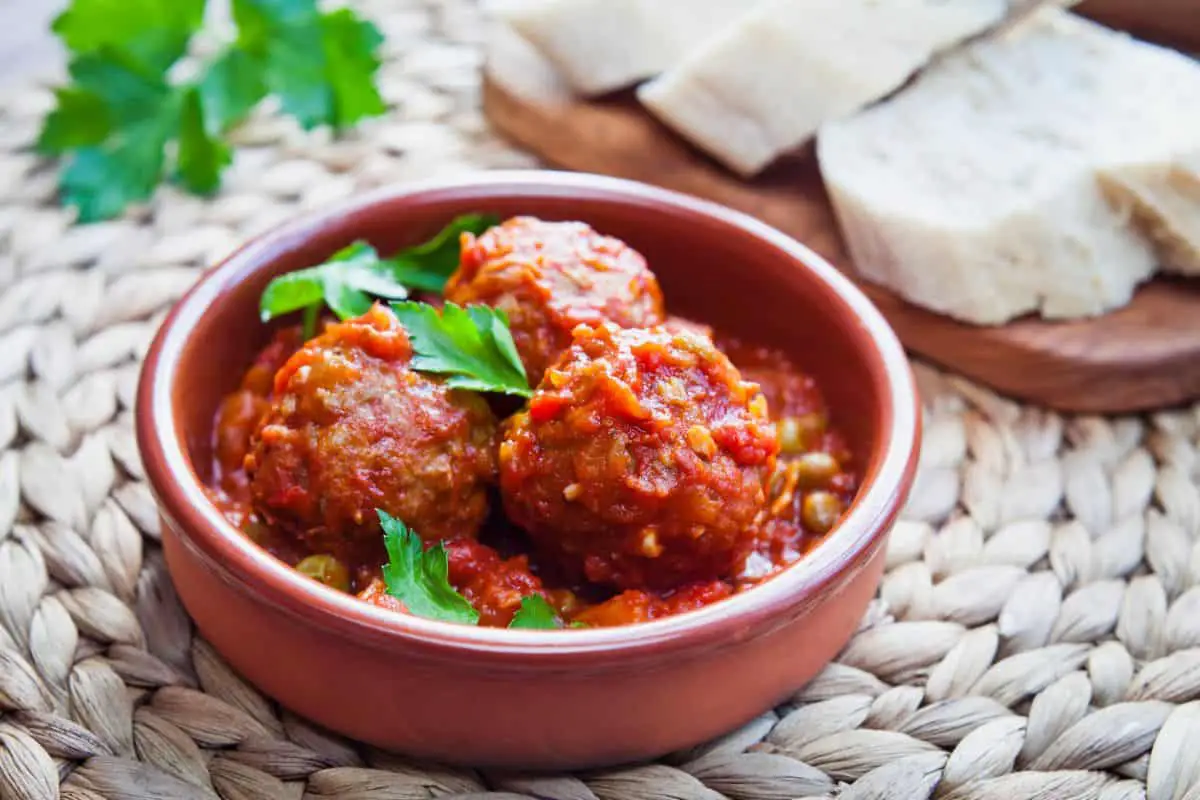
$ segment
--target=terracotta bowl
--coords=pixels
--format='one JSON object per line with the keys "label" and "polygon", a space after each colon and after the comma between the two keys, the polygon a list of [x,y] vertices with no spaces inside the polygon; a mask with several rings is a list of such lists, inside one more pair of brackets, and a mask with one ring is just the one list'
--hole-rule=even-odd
{"label": "terracotta bowl", "polygon": [[[715,205],[642,185],[580,174],[523,172],[474,174],[461,179],[392,188],[283,225],[246,245],[204,276],[168,317],[148,353],[139,387],[137,433],[149,480],[161,508],[165,554],[180,597],[204,636],[244,676],[285,707],[350,737],[420,757],[479,766],[543,769],[581,768],[655,757],[723,734],[786,698],[832,659],[852,634],[881,577],[884,540],[910,490],[918,452],[919,404],[903,349],[878,312],[852,284],[807,248],[759,222]],[[759,587],[696,612],[624,628],[522,631],[453,625],[383,611],[307,579],[261,550],[227,522],[201,491],[208,472],[213,411],[269,335],[257,316],[257,299],[270,277],[314,263],[361,236],[386,253],[429,236],[455,215],[470,211],[583,220],[641,250],[661,281],[669,309],[787,351],[818,380],[865,476],[861,491],[839,527],[809,557]]]}

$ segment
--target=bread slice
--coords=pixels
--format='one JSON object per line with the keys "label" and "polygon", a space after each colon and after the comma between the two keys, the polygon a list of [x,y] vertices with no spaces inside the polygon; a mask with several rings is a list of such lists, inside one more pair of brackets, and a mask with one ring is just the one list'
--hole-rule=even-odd
{"label": "bread slice", "polygon": [[781,154],[807,142],[823,122],[848,115],[896,90],[935,53],[1001,22],[1009,8],[1004,0],[774,0],[742,17],[721,34],[697,46],[686,58],[640,89],[637,96],[651,112],[669,126],[744,177],[755,174]]}
{"label": "bread slice", "polygon": [[1000,37],[982,39],[940,59],[897,96],[853,117],[826,125],[819,134],[817,150],[822,173],[856,269],[866,278],[888,286],[915,303],[971,323],[996,325],[1033,311],[1051,319],[1096,315],[1129,302],[1135,287],[1156,268],[1156,255],[1137,219],[1154,218],[1163,231],[1160,238],[1194,254],[1196,221],[1179,201],[1186,195],[1171,178],[1200,141],[1200,67],[1179,53],[1140,42],[1063,11],[1044,9]]}
{"label": "bread slice", "polygon": [[504,88],[509,93],[541,103],[564,103],[572,100],[573,92],[550,61],[526,39],[516,32],[507,21],[508,15],[522,12],[544,0],[485,0],[483,7],[486,13],[485,38],[486,59],[483,68],[487,78]]}
{"label": "bread slice", "polygon": [[626,87],[656,75],[680,59],[695,42],[717,33],[754,4],[745,0],[540,0],[504,11],[505,20],[556,66],[564,80],[579,94],[592,96]]}
{"label": "bread slice", "polygon": [[[1135,226],[1154,244],[1163,270],[1200,276],[1200,62],[1176,52],[1127,40],[1129,47],[1119,78],[1125,80],[1120,92],[1112,94],[1111,123],[1105,127],[1098,171],[1101,186],[1112,203],[1131,207]],[[1137,135],[1129,135],[1130,120],[1138,126]]]}
{"label": "bread slice", "polygon": [[1144,165],[1103,170],[1100,175],[1101,185],[1113,203],[1127,203],[1133,210],[1135,224],[1155,243],[1162,269],[1186,275],[1200,276],[1200,151],[1192,156],[1170,164]]}

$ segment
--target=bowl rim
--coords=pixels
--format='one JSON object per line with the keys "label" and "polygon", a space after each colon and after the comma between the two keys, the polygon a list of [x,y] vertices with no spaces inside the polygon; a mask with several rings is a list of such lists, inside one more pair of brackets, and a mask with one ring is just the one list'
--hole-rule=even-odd
{"label": "bowl rim", "polygon": [[[232,574],[241,588],[311,624],[336,633],[385,645],[419,646],[439,653],[468,651],[505,660],[536,655],[539,662],[570,659],[579,653],[623,659],[638,654],[705,646],[724,646],[762,631],[789,609],[802,608],[824,598],[824,589],[853,573],[896,520],[915,477],[922,416],[915,383],[902,345],[878,309],[846,276],[806,246],[761,221],[713,202],[629,180],[591,174],[542,170],[498,170],[392,185],[294,217],[254,237],[204,273],[169,312],[150,345],[139,376],[135,426],[147,478],[162,515],[174,521],[193,547],[199,547],[214,564]],[[860,339],[874,344],[866,355],[871,373],[882,371],[884,394],[880,412],[883,455],[868,472],[850,509],[826,539],[802,559],[756,587],[700,609],[635,625],[558,631],[489,628],[436,621],[380,609],[303,576],[243,536],[209,500],[188,456],[185,439],[176,425],[172,396],[181,357],[193,328],[230,287],[345,219],[392,202],[430,202],[448,194],[457,200],[475,191],[481,204],[491,198],[569,196],[583,201],[634,204],[687,217],[705,216],[733,232],[751,236],[810,273],[829,290],[860,329]]]}

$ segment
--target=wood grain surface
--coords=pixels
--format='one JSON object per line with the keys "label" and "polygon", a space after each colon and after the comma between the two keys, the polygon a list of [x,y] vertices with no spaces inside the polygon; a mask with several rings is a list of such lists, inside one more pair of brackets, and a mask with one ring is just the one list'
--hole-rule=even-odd
{"label": "wood grain surface", "polygon": [[[1061,410],[1116,413],[1175,405],[1200,396],[1200,282],[1156,280],[1140,289],[1130,305],[1095,319],[1054,323],[1028,317],[999,327],[974,327],[913,306],[882,287],[859,281],[912,352],[1008,394]],[[710,199],[753,215],[797,238],[853,276],[853,268],[845,251],[811,154],[801,153],[750,181],[741,180],[691,147],[644,112],[628,94],[591,102],[572,97],[525,42],[499,29],[491,38],[484,87],[484,108],[489,119],[500,130],[557,166],[639,180]],[[1200,8],[1195,0],[1092,0],[1079,7],[1088,14],[1157,39],[1167,34],[1173,43],[1200,49]]]}

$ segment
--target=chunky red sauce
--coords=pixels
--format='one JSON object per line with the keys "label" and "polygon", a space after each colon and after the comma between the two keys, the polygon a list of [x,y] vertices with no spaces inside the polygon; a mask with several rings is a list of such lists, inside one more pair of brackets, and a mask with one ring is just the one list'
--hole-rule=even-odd
{"label": "chunky red sauce", "polygon": [[[732,579],[689,582],[659,591],[601,589],[540,560],[525,535],[505,520],[498,497],[491,498],[492,512],[478,538],[450,537],[447,544],[451,583],[481,612],[480,624],[502,626],[509,623],[522,597],[537,593],[548,599],[566,620],[590,626],[620,625],[653,619],[699,608],[755,585],[802,557],[824,537],[850,503],[858,486],[846,441],[828,423],[828,412],[817,385],[779,353],[718,335],[713,340],[738,368],[744,380],[758,383],[767,401],[769,417],[775,423],[781,450],[770,478],[766,507],[753,518],[754,547],[739,556]],[[247,370],[238,389],[225,398],[216,415],[213,438],[213,464],[210,496],[231,522],[271,553],[293,567],[312,553],[303,542],[273,529],[255,514],[246,468],[253,432],[270,409],[272,395],[287,377],[278,374],[302,343],[297,327],[281,330]],[[399,603],[387,593],[380,577],[382,547],[343,555],[347,588],[368,603],[399,610]],[[692,327],[686,320],[671,320],[668,325]]]}

